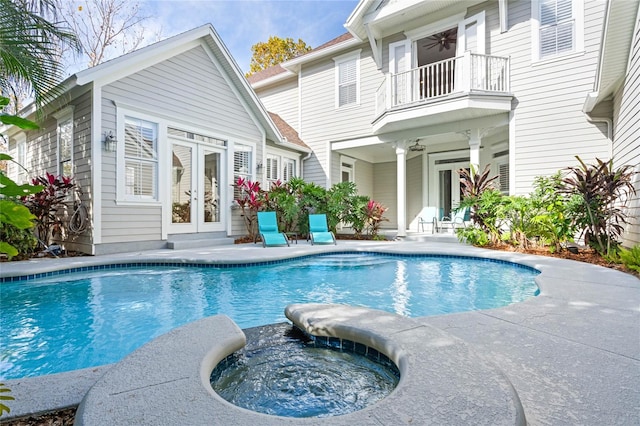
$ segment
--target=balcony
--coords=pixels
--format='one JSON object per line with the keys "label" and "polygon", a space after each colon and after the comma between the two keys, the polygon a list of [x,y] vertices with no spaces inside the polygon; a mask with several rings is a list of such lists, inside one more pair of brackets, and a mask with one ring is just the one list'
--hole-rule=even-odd
{"label": "balcony", "polygon": [[510,111],[511,107],[511,98],[509,80],[509,58],[477,54],[468,52],[461,56],[433,63],[398,74],[387,74],[384,81],[376,92],[376,117],[373,123],[374,133],[378,134],[455,121],[484,117]]}

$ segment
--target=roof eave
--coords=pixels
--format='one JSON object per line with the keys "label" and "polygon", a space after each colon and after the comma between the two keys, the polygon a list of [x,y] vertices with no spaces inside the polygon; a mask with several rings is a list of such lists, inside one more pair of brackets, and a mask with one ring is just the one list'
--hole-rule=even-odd
{"label": "roof eave", "polygon": [[361,40],[352,38],[323,49],[300,56],[282,63],[280,65],[289,71],[294,73],[298,73],[301,65],[336,53],[350,47],[356,46],[362,43]]}

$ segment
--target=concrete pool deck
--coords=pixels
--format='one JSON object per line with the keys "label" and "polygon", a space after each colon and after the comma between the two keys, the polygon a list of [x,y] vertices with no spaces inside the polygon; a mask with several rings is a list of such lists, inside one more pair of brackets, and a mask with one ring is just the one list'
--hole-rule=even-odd
{"label": "concrete pool deck", "polygon": [[[541,292],[539,296],[520,303],[497,309],[429,317],[413,318],[418,322],[438,328],[462,340],[494,362],[505,374],[514,387],[523,406],[527,422],[533,425],[587,424],[591,425],[640,424],[640,280],[628,274],[583,263],[553,258],[485,250],[439,239],[421,242],[369,242],[339,241],[338,246],[312,246],[302,241],[289,247],[263,248],[252,244],[185,250],[160,250],[104,256],[60,259],[47,259],[1,264],[0,277],[40,273],[60,269],[60,265],[70,268],[113,263],[144,262],[225,263],[266,261],[333,251],[374,251],[378,252],[439,254],[487,257],[520,263],[541,270],[538,282]],[[12,418],[79,404],[86,392],[109,367],[104,367],[42,377],[4,381],[16,399],[10,402]],[[331,418],[322,422],[330,424]]]}

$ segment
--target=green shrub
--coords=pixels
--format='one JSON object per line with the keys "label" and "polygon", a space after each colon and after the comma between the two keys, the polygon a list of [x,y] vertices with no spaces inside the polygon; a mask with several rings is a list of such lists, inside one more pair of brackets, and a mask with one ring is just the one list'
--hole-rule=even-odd
{"label": "green shrub", "polygon": [[636,245],[630,249],[621,248],[619,252],[619,258],[622,263],[627,267],[632,270],[640,273],[640,245]]}
{"label": "green shrub", "polygon": [[0,223],[0,241],[7,243],[14,247],[17,252],[15,255],[21,257],[30,255],[37,246],[38,241],[34,234],[33,229],[21,229],[9,223]]}
{"label": "green shrub", "polygon": [[473,245],[482,247],[488,245],[490,241],[488,234],[483,230],[478,227],[472,226],[464,228],[458,228],[456,231],[457,238],[461,241]]}

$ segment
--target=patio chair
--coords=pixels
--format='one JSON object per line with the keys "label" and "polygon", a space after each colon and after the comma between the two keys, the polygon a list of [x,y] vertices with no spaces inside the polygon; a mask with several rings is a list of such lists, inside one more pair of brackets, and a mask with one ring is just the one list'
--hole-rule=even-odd
{"label": "patio chair", "polygon": [[284,245],[289,246],[289,242],[285,233],[279,232],[276,214],[273,210],[268,212],[257,212],[258,226],[258,232],[262,240],[263,247],[272,246],[282,246]]}
{"label": "patio chair", "polygon": [[332,243],[335,245],[337,244],[335,236],[328,228],[326,216],[325,214],[309,214],[309,233],[312,245],[317,244],[327,244]]}
{"label": "patio chair", "polygon": [[435,232],[437,217],[438,217],[437,212],[437,207],[423,207],[418,216],[417,229],[418,232],[424,232],[425,228],[425,225],[431,225],[431,232],[433,233]]}
{"label": "patio chair", "polygon": [[453,233],[458,228],[466,228],[466,217],[468,216],[469,210],[468,208],[463,208],[455,211],[449,216],[442,217],[440,220],[436,219],[434,221],[435,227],[435,232],[439,233],[445,230],[451,229]]}

